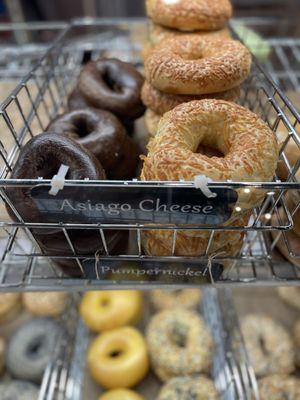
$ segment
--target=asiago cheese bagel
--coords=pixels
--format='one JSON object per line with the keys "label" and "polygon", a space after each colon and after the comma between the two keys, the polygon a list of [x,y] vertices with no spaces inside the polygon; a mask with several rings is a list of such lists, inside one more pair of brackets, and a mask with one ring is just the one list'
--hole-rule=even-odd
{"label": "asiago cheese bagel", "polygon": [[[156,45],[164,41],[172,38],[179,37],[187,33],[176,29],[168,28],[161,25],[156,24],[151,21],[149,24],[149,39],[152,45]],[[232,37],[228,28],[224,28],[219,30],[213,31],[195,31],[189,35],[195,35],[209,37],[221,38],[225,38],[227,39]]]}
{"label": "asiago cheese bagel", "polygon": [[[144,105],[154,113],[160,116],[176,107],[181,104],[196,100],[209,99],[221,99],[229,101],[235,101],[239,98],[241,90],[239,86],[224,92],[200,95],[182,95],[170,94],[162,92],[157,89],[149,83],[145,81],[142,90],[141,94]],[[146,114],[144,118],[147,118]],[[160,118],[159,118],[157,122],[158,123]]]}
{"label": "asiago cheese bagel", "polygon": [[[278,147],[276,138],[271,129],[255,114],[243,107],[227,101],[211,99],[207,99],[182,104],[176,107],[161,118],[156,136],[152,139],[148,146],[148,155],[143,158],[144,162],[141,176],[141,180],[154,181],[177,181],[182,180],[193,181],[196,175],[205,175],[215,181],[224,181],[267,182],[272,181],[276,169],[278,154]],[[240,218],[245,211],[250,210],[259,204],[265,194],[262,190],[248,189],[238,189],[238,199],[231,219]],[[218,151],[222,155],[210,157],[197,151],[200,145],[207,146]]]}
{"label": "asiago cheese bagel", "polygon": [[241,42],[229,39],[223,39],[209,38],[198,36],[183,35],[183,36],[165,41],[161,44],[155,47],[149,54],[145,61],[145,75],[147,81],[160,91],[173,94],[197,95],[221,92],[234,88],[241,84],[249,75],[251,64],[251,54]]}
{"label": "asiago cheese bagel", "polygon": [[147,14],[155,23],[184,31],[205,30],[215,30],[223,28],[225,26],[232,15],[232,6],[229,0],[163,0],[146,0],[146,8]]}
{"label": "asiago cheese bagel", "polygon": [[161,116],[150,109],[148,108],[145,113],[144,117],[144,121],[146,129],[150,136],[155,136],[157,132],[159,122],[161,118]]}

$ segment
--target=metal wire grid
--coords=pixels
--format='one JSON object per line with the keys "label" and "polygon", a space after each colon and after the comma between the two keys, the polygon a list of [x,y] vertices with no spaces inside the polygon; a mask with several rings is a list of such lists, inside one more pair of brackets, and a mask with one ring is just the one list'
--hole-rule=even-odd
{"label": "metal wire grid", "polygon": [[45,371],[41,385],[38,400],[61,400],[65,399],[65,390],[69,387],[70,375],[70,360],[73,355],[74,346],[76,334],[76,327],[78,322],[77,307],[77,302],[79,298],[79,294],[72,294],[69,299],[69,303],[61,317],[60,322],[64,328],[64,332],[57,342],[52,358]]}
{"label": "metal wire grid", "polygon": [[[90,257],[81,257],[76,253],[68,232],[71,229],[94,228],[98,233],[100,242],[108,253],[101,260],[111,259],[105,239],[105,233],[108,228],[131,230],[135,235],[136,246],[132,254],[122,254],[122,259],[132,260],[191,261],[183,257],[174,257],[177,231],[181,226],[157,226],[156,229],[173,229],[173,251],[170,257],[158,258],[142,256],[141,231],[148,228],[140,224],[68,224],[64,223],[50,224],[35,224],[25,223],[6,194],[5,187],[22,185],[30,187],[42,182],[38,180],[17,182],[9,179],[9,174],[22,146],[34,135],[44,130],[50,120],[64,107],[67,96],[76,81],[86,49],[90,50],[92,58],[103,53],[109,55],[122,49],[122,57],[129,59],[137,55],[138,44],[132,42],[129,36],[133,25],[123,20],[118,22],[111,21],[94,21],[76,22],[59,37],[32,71],[16,88],[11,96],[2,104],[1,111],[3,129],[8,135],[1,144],[0,153],[2,159],[0,188],[2,200],[13,209],[18,217],[18,222],[5,221],[1,224],[5,243],[2,258],[4,262],[0,278],[2,287],[22,287],[46,280],[45,287],[54,283],[64,286],[68,282],[55,267],[40,274],[36,258],[43,256],[35,246],[25,245],[26,237],[34,244],[30,229],[37,227],[44,229],[55,227],[61,229],[74,255],[67,257],[75,259],[83,272],[82,260]],[[242,188],[246,191],[254,189],[268,191],[268,196],[261,206],[255,209],[248,225],[243,228],[207,226],[200,229],[211,231],[204,255],[196,260],[200,262],[208,262],[207,255],[217,230],[243,230],[247,233],[243,248],[230,271],[223,276],[222,282],[250,283],[265,279],[271,283],[284,281],[295,282],[299,279],[299,270],[290,266],[286,271],[281,264],[273,262],[272,245],[268,243],[267,230],[286,230],[292,227],[294,210],[289,210],[285,201],[286,191],[300,188],[295,177],[300,165],[300,158],[295,166],[290,166],[285,153],[286,145],[293,140],[300,150],[300,142],[298,134],[300,116],[282,93],[265,74],[259,65],[255,64],[250,77],[244,85],[241,103],[258,114],[271,126],[274,131],[283,130],[287,136],[281,147],[280,157],[288,175],[287,182],[253,183],[214,183],[210,185],[211,189],[219,187]],[[97,182],[68,181],[65,186],[80,186],[84,189],[88,186],[137,186],[191,187],[191,183],[183,183]],[[28,257],[25,267],[17,280],[9,283],[10,259],[12,255],[20,257]],[[79,28],[84,28],[90,41],[78,40],[74,43],[72,33]],[[95,35],[95,27],[102,30],[101,35],[105,35],[106,41],[95,40],[95,36],[88,33],[91,26]],[[283,233],[285,243],[291,256],[300,257],[289,244],[287,236]],[[96,285],[100,283],[97,266],[95,262],[95,277],[92,281]],[[279,218],[279,206],[284,212],[283,217]],[[95,254],[91,254],[90,258],[95,261]],[[86,283],[91,283],[91,279],[86,279]],[[43,180],[44,185],[50,182]],[[220,262],[225,261],[217,258]]]}
{"label": "metal wire grid", "polygon": [[[206,288],[203,293],[201,312],[213,336],[215,346],[214,353],[212,375],[222,400],[259,400],[256,378],[247,356],[238,323],[237,317],[235,313],[230,291],[222,289],[218,290]],[[63,372],[58,373],[57,369],[50,370],[45,381],[45,388],[47,382],[47,390],[44,390],[39,400],[81,400],[83,391],[84,382],[86,353],[90,339],[90,334],[80,318],[77,324],[76,335],[73,345],[73,351],[68,353],[66,358],[58,357],[55,365],[64,365],[59,370]]]}
{"label": "metal wire grid", "polygon": [[50,22],[46,23],[32,22],[31,23],[5,24],[0,24],[0,48],[1,52],[0,69],[0,79],[22,78],[32,70],[35,65],[44,54],[49,47],[49,41],[52,42],[57,35],[67,28],[67,24],[62,22]]}
{"label": "metal wire grid", "polygon": [[219,290],[208,288],[203,289],[203,298],[201,308],[204,317],[212,333],[214,341],[215,347],[213,366],[213,375],[217,388],[221,394],[222,400],[231,400],[235,399],[242,400],[259,400],[259,396],[256,378],[254,372],[247,355],[240,330],[232,299],[230,290],[226,289]]}
{"label": "metal wire grid", "polygon": [[[288,95],[291,90],[297,92],[299,96],[300,82],[300,42],[299,33],[294,34],[293,30],[297,30],[297,26],[290,21],[282,20],[278,24],[278,19],[266,18],[246,18],[244,19],[234,19],[232,23],[232,27],[235,32],[236,29],[243,34],[243,41],[251,43],[253,51],[258,54],[262,63],[276,84]],[[249,28],[261,35],[261,40],[251,39],[252,34]]]}

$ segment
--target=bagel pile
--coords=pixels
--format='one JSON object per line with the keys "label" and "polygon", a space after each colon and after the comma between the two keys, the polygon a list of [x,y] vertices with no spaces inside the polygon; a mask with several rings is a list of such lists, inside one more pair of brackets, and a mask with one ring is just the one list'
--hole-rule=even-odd
{"label": "bagel pile", "polygon": [[[158,123],[162,115],[182,103],[207,98],[214,98],[234,101],[238,99],[240,92],[240,84],[248,77],[251,61],[251,57],[245,47],[240,43],[230,39],[230,34],[226,26],[232,14],[232,8],[229,0],[220,0],[212,2],[205,0],[195,2],[184,0],[173,2],[165,2],[161,0],[146,0],[146,10],[150,19],[149,44],[143,51],[146,80],[142,89],[142,99],[147,109],[145,115],[145,125],[150,136],[154,136],[157,131]],[[207,82],[208,74],[211,79]]]}
{"label": "bagel pile", "polygon": [[[215,181],[271,182],[274,177],[278,158],[278,146],[274,133],[256,114],[234,103],[238,99],[241,85],[249,75],[252,61],[250,52],[240,42],[216,33],[199,34],[198,30],[211,32],[218,29],[224,29],[231,15],[231,5],[227,0],[209,1],[194,1],[180,0],[176,1],[146,0],[147,13],[154,23],[162,26],[151,26],[152,48],[144,54],[145,74],[145,82],[142,89],[142,99],[147,109],[145,116],[145,125],[151,138],[148,144],[148,155],[141,157],[144,161],[140,179],[147,181],[193,181],[197,175],[203,175]],[[236,257],[241,251],[244,236],[243,231],[214,231],[214,238],[210,242],[210,231],[177,230],[175,246],[173,230],[142,231],[142,242],[145,253],[152,256],[206,256]],[[238,199],[230,218],[225,222],[224,226],[246,227],[248,224],[253,208],[260,205],[266,194],[262,191],[237,189]],[[157,31],[164,32],[164,28],[173,29],[173,35],[156,35]],[[231,268],[232,262],[223,262],[225,269]]]}
{"label": "bagel pile", "polygon": [[130,389],[134,387],[145,378],[149,369],[149,363],[147,347],[145,340],[140,330],[132,326],[140,321],[142,316],[143,308],[143,299],[142,292],[134,290],[115,290],[113,291],[90,291],[83,295],[79,308],[79,313],[87,327],[97,335],[92,340],[87,353],[87,365],[93,380],[108,391],[101,396],[100,400],[120,399],[129,400],[143,400],[143,397]]}

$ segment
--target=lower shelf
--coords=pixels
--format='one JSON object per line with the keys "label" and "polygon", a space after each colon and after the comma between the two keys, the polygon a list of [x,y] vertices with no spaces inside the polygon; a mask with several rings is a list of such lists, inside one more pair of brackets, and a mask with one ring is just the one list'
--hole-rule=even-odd
{"label": "lower shelf", "polygon": [[[213,362],[212,377],[219,392],[221,400],[247,400],[258,399],[256,380],[246,354],[239,329],[230,294],[228,290],[204,289],[201,311],[212,333],[215,345],[215,353]],[[87,347],[91,339],[91,335],[80,319],[77,324],[75,344],[71,352],[65,351],[49,369],[49,373],[44,381],[40,396],[40,400],[81,400],[85,399],[94,400],[98,399],[101,389],[92,382],[86,370],[85,360]],[[161,384],[151,373],[137,389],[148,400],[156,398]],[[143,329],[150,312],[150,308],[146,307],[144,320],[139,328]]]}

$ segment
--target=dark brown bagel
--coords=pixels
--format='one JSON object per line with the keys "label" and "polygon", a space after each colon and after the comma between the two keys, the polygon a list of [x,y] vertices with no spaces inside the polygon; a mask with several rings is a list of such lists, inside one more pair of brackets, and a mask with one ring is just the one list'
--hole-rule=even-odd
{"label": "dark brown bagel", "polygon": [[[70,180],[81,180],[87,178],[94,180],[102,180],[106,179],[105,171],[99,162],[90,152],[68,137],[51,133],[45,133],[31,139],[23,148],[11,175],[11,179],[35,179],[39,177],[50,179],[56,174],[61,164],[69,165],[69,170],[66,178]],[[73,252],[63,231],[59,228],[47,229],[33,228],[31,232],[44,254],[48,256],[56,256],[69,257],[73,256]],[[25,222],[36,223],[50,222],[39,210],[31,195],[31,188],[15,187],[6,189],[7,194],[22,218]],[[105,252],[98,230],[78,229],[68,229],[68,234],[75,249],[79,256],[91,255],[98,251],[99,256]],[[82,276],[79,267],[75,259],[63,260],[53,259],[65,273],[72,276]],[[106,231],[105,235],[109,251],[117,247],[118,241],[127,243],[124,236],[129,234],[119,231]],[[11,209],[7,208],[9,214],[13,220],[18,220]]]}
{"label": "dark brown bagel", "polygon": [[[69,138],[59,135],[44,133],[33,138],[22,148],[20,155],[14,167],[11,175],[11,179],[36,179],[40,177],[47,179],[51,179],[58,171],[61,164],[69,165],[69,170],[66,179],[75,180],[79,180],[87,178],[95,180],[102,180],[106,179],[105,171],[96,158],[81,146]],[[31,188],[17,187],[7,189],[7,193],[19,213],[25,222],[37,223],[42,221],[43,217],[38,209],[31,196]],[[16,218],[11,209],[7,207],[8,213],[14,221]]]}
{"label": "dark brown bagel", "polygon": [[[77,86],[70,94],[68,98],[67,105],[69,111],[71,111],[83,109],[88,108],[92,108],[96,110],[102,110],[92,106],[82,95],[78,89]],[[126,130],[127,134],[130,136],[132,136],[134,132],[134,120],[125,117],[121,118],[119,117]]]}
{"label": "dark brown bagel", "polygon": [[135,69],[133,65],[114,59],[106,59],[104,58],[89,62],[81,71],[78,82],[78,90],[87,102],[94,107],[104,109],[110,111],[121,118],[135,119],[141,117],[144,113],[145,109],[140,96],[141,90],[144,80],[141,74]]}
{"label": "dark brown bagel", "polygon": [[52,132],[69,137],[73,139],[78,143],[94,154],[100,162],[104,169],[108,178],[117,180],[130,179],[136,176],[136,171],[138,163],[138,154],[136,146],[132,140],[126,134],[125,129],[119,120],[111,113],[107,111],[88,108],[73,111],[60,115],[48,126],[47,131]]}
{"label": "dark brown bagel", "polygon": [[92,106],[85,100],[85,99],[76,86],[75,88],[70,94],[68,97],[67,102],[67,106],[70,111],[81,109]]}

